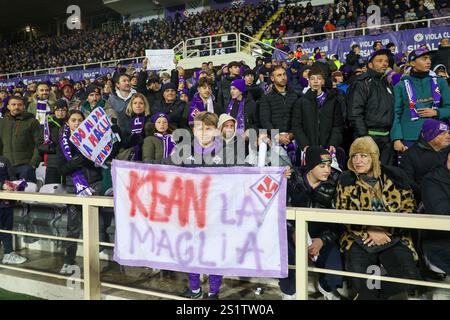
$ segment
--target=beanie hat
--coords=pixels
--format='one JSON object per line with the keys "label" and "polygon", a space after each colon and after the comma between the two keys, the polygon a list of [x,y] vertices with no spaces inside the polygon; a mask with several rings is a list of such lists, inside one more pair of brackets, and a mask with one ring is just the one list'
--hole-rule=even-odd
{"label": "beanie hat", "polygon": [[379,158],[380,154],[379,149],[372,137],[366,136],[355,139],[350,148],[349,155],[349,159],[347,164],[350,171],[357,173],[354,167],[353,168],[352,158],[355,154],[360,153],[368,154],[372,160],[372,169],[374,178],[379,178],[381,175],[381,166]]}
{"label": "beanie hat", "polygon": [[426,119],[423,124],[422,129],[421,135],[424,139],[425,141],[429,142],[435,138],[437,136],[442,133],[450,130],[449,126],[447,124],[437,120],[433,119]]}
{"label": "beanie hat", "polygon": [[57,100],[54,107],[53,106],[53,111],[55,111],[57,109],[61,109],[65,108],[68,109],[68,104],[66,99],[61,99]]}
{"label": "beanie hat", "polygon": [[237,79],[231,82],[231,86],[237,88],[243,95],[246,91],[246,87],[245,80],[241,79]]}
{"label": "beanie hat", "polygon": [[312,146],[307,148],[305,156],[305,166],[306,172],[308,172],[318,165],[324,162],[332,162],[332,157],[328,151],[321,147],[317,146]]}
{"label": "beanie hat", "polygon": [[164,84],[161,89],[163,93],[167,90],[177,90],[176,85],[173,83],[169,82],[165,84]]}
{"label": "beanie hat", "polygon": [[169,123],[169,121],[168,117],[166,113],[157,113],[151,117],[151,120],[154,125],[158,119],[162,117],[163,118],[165,118]]}
{"label": "beanie hat", "polygon": [[86,89],[86,93],[85,91],[86,97],[90,95],[92,93],[97,92],[95,93],[101,94],[101,92],[100,88],[94,85],[89,85]]}

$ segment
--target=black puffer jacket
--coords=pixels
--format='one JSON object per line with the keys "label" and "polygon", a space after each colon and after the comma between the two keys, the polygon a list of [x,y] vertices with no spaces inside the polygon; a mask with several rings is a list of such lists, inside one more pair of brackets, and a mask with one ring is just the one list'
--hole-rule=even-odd
{"label": "black puffer jacket", "polygon": [[[320,184],[316,189],[312,189],[306,179],[306,173],[295,169],[288,183],[288,188],[291,199],[291,205],[294,207],[298,207],[330,209],[333,207],[333,200],[335,196],[337,183],[339,176],[339,172],[334,170],[330,176],[329,180]],[[339,225],[335,224],[318,223],[312,222],[308,224],[308,230],[312,238],[319,238],[323,241],[325,245],[334,241],[336,242],[344,228]]]}
{"label": "black puffer jacket", "polygon": [[298,95],[293,90],[288,87],[286,95],[283,95],[277,91],[275,86],[272,91],[260,99],[260,123],[262,128],[270,130],[273,129],[277,129],[281,132],[292,132],[292,115],[293,109],[298,98]]}
{"label": "black puffer jacket", "polygon": [[319,108],[317,102],[317,92],[310,89],[305,95],[298,100],[293,111],[293,122],[292,127],[297,143],[303,148],[306,146],[333,146],[338,147],[342,144],[344,127],[343,115],[336,92],[335,90],[325,90],[326,96],[323,106]]}
{"label": "black puffer jacket", "polygon": [[369,130],[380,131],[390,131],[393,122],[394,106],[394,102],[393,87],[389,84],[384,76],[370,69],[368,72],[357,77],[351,86],[348,90],[348,117],[356,137],[367,136]]}
{"label": "black puffer jacket", "polygon": [[419,141],[417,142],[402,155],[402,159],[399,166],[411,177],[414,179],[414,183],[413,188],[416,200],[420,203],[422,191],[422,180],[425,175],[437,167],[442,165],[446,161],[448,152],[449,152],[450,148],[436,152],[423,138],[419,138]]}
{"label": "black puffer jacket", "polygon": [[58,119],[54,117],[49,118],[50,144],[41,144],[39,147],[39,151],[42,156],[47,155],[46,160],[46,166],[50,168],[59,168],[60,164],[64,159],[63,153],[57,152],[59,148],[61,129],[64,125],[64,119]]}

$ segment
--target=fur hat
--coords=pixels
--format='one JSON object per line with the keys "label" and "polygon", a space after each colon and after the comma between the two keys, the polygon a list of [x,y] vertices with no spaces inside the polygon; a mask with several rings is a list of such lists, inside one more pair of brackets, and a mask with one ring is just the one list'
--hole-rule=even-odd
{"label": "fur hat", "polygon": [[364,153],[370,155],[372,162],[373,177],[378,178],[382,175],[381,174],[380,154],[379,149],[373,138],[369,137],[370,136],[366,136],[355,139],[350,148],[349,155],[349,159],[347,164],[350,171],[357,173],[354,167],[352,162],[352,158],[355,154],[360,153]]}

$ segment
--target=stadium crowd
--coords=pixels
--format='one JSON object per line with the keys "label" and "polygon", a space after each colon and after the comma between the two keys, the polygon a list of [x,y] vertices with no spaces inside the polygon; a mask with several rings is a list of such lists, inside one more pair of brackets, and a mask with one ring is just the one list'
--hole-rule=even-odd
{"label": "stadium crowd", "polygon": [[[300,49],[289,53],[288,61],[277,61],[269,57],[258,59],[256,67],[252,69],[243,62],[234,61],[218,67],[207,61],[191,76],[180,66],[168,73],[146,72],[148,61],[144,59],[141,71],[119,66],[113,74],[74,83],[66,78],[56,83],[28,83],[0,90],[0,187],[4,190],[23,190],[25,183],[37,183],[36,168],[44,160],[46,171],[44,184],[64,184],[69,192],[80,195],[111,195],[111,160],[116,159],[148,163],[207,166],[256,165],[255,157],[261,144],[267,144],[269,149],[265,165],[286,167],[285,175],[288,180],[288,202],[291,206],[398,213],[450,215],[450,137],[449,38],[443,38],[437,52],[431,52],[426,45],[398,56],[390,43],[385,47],[376,40],[370,57],[362,59],[358,45],[353,45],[344,62],[327,58],[327,53],[316,50],[311,58]],[[415,279],[430,277],[441,279],[450,273],[450,238],[448,233],[431,231],[417,233],[407,229],[349,225],[343,226],[310,223],[308,228],[313,242],[309,247],[309,255],[317,267],[366,273],[369,266],[381,263],[388,276]],[[113,133],[118,137],[111,155],[106,162],[107,168],[98,167],[81,153],[69,138],[88,115],[101,106],[111,120]],[[380,289],[370,290],[365,279],[351,278],[349,281],[357,299],[396,299],[408,296],[414,286],[383,282]],[[343,298],[336,289],[342,287],[343,277],[334,275],[320,275],[318,287],[325,299],[338,300]],[[67,236],[77,238],[81,234],[81,210],[76,206],[68,206]],[[13,251],[12,235],[2,234],[1,241],[4,249],[3,264],[19,264],[27,259]],[[0,201],[0,229],[13,230],[13,202]],[[295,298],[295,271],[290,269],[289,276],[279,280],[283,300]],[[189,287],[181,294],[189,298],[202,298],[199,275],[189,274]],[[68,274],[75,263],[77,244],[69,244],[60,273]],[[294,225],[288,221],[288,255],[290,265],[295,263]],[[218,298],[222,277],[211,275],[208,298]],[[176,163],[172,157],[185,144],[191,145],[191,154],[182,154],[182,163]],[[177,141],[173,132],[186,129],[193,139]],[[202,155],[208,155],[217,160],[214,164],[208,163]],[[237,146],[242,143],[247,145],[243,154]],[[431,271],[430,264],[439,268],[441,272]],[[259,137],[255,140],[250,139],[255,131]]]}

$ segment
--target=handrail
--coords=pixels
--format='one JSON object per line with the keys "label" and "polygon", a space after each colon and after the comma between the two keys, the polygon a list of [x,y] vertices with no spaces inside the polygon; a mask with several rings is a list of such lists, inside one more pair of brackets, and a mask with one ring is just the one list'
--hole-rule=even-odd
{"label": "handrail", "polygon": [[[405,228],[450,231],[450,216],[419,214],[401,214],[321,209],[297,208],[287,208],[285,217],[289,220],[295,220],[296,230],[296,265],[293,267],[297,269],[296,285],[297,299],[308,299],[308,272],[324,273],[392,282],[439,288],[450,289],[450,284],[432,282],[373,275],[343,271],[332,270],[312,267],[308,267],[308,247],[307,243],[308,223],[313,222],[399,227]],[[100,287],[112,288],[170,299],[180,299],[181,297],[168,293],[139,289],[122,285],[101,282],[99,264],[98,245],[106,245],[112,248],[113,244],[100,242],[98,233],[99,207],[114,207],[113,198],[96,196],[88,197],[78,197],[74,195],[64,195],[0,191],[0,199],[30,201],[46,203],[82,205],[83,239],[77,239],[65,238],[65,240],[83,243],[84,275],[83,279],[74,279],[70,277],[43,271],[28,269],[14,266],[0,265],[1,268],[60,279],[70,280],[84,283],[84,299],[101,299]],[[38,237],[47,239],[60,238],[42,234],[0,230],[0,233],[5,233]]]}
{"label": "handrail", "polygon": [[366,29],[378,29],[391,26],[395,26],[396,30],[394,31],[399,31],[399,25],[414,24],[422,22],[427,22],[427,27],[430,27],[431,21],[438,20],[449,19],[450,16],[441,17],[433,18],[403,22],[394,23],[370,26],[356,28],[350,29],[338,30],[330,32],[317,33],[313,34],[287,37],[283,37],[283,40],[290,40],[302,38],[302,42],[305,42],[305,37],[314,37],[324,35],[331,35],[333,40],[335,34],[356,31],[361,31],[364,33],[361,35],[366,35]]}
{"label": "handrail", "polygon": [[296,267],[297,271],[296,284],[297,299],[304,300],[308,300],[308,272],[316,272],[348,276],[392,282],[450,289],[450,284],[439,284],[432,282],[381,276],[318,268],[308,268],[308,222],[320,222],[344,224],[351,224],[405,228],[433,230],[450,231],[450,216],[419,214],[402,214],[355,211],[320,209],[298,208],[287,208],[287,219],[295,220],[296,230],[295,238],[297,244],[305,244],[296,246]]}

